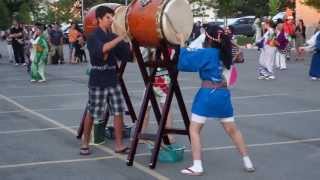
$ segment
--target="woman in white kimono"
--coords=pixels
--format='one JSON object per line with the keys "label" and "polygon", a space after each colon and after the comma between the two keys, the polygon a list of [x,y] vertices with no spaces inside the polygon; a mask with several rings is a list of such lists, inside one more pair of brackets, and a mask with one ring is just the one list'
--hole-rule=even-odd
{"label": "woman in white kimono", "polygon": [[263,48],[261,49],[261,53],[259,58],[258,73],[258,78],[259,80],[263,79],[272,80],[270,79],[275,79],[274,72],[274,68],[276,52],[277,50],[276,45],[276,39],[275,41],[276,36],[275,31],[273,26],[274,26],[271,21],[267,21],[266,23],[265,21],[265,27],[267,31],[265,33],[262,40],[263,42]]}

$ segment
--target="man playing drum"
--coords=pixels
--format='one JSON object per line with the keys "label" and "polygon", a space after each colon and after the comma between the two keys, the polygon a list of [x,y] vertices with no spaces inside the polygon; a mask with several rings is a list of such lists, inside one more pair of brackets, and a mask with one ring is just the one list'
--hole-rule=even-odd
{"label": "man playing drum", "polygon": [[[115,153],[128,153],[129,148],[124,145],[122,141],[123,115],[124,110],[123,99],[120,87],[117,81],[117,77],[116,66],[117,60],[129,60],[132,56],[130,51],[129,44],[123,42],[123,40],[126,36],[125,31],[118,36],[110,32],[110,30],[113,20],[114,11],[108,7],[102,6],[96,9],[96,17],[98,24],[98,26],[88,39],[87,45],[90,56],[90,62],[92,66],[89,77],[89,98],[87,106],[88,111],[85,118],[84,125],[84,129],[80,152],[81,155],[88,155],[91,153],[89,149],[90,133],[94,123],[94,131],[104,131],[103,125],[103,116],[107,107],[110,115],[114,115],[115,141]],[[96,134],[104,134],[103,132],[101,133],[93,133]]]}

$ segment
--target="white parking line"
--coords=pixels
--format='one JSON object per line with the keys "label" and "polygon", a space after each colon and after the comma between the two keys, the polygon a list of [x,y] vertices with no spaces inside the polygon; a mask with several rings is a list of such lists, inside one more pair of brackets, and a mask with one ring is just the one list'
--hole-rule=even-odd
{"label": "white parking line", "polygon": [[[265,147],[279,145],[295,144],[306,143],[316,142],[320,141],[320,138],[310,138],[308,139],[297,140],[287,141],[273,142],[267,143],[253,144],[249,144],[246,146],[250,148],[259,147]],[[233,146],[219,146],[217,147],[208,147],[202,148],[202,151],[208,152],[210,151],[225,150],[230,149],[234,149],[237,147]],[[151,153],[138,153],[140,154],[136,154],[136,156],[141,156],[139,157],[147,156],[151,155]],[[191,149],[186,149],[185,152],[191,152]]]}
{"label": "white parking line", "polygon": [[[24,167],[42,165],[58,164],[69,163],[79,162],[92,161],[105,160],[118,158],[115,156],[105,156],[101,157],[90,158],[76,159],[67,160],[53,161],[34,162],[26,163],[15,164],[5,165],[0,165],[0,169],[6,169],[11,168]],[[306,139],[287,141],[274,142],[266,143],[252,144],[246,145],[250,148],[259,147],[266,147],[280,145],[297,144],[306,143],[319,142],[320,138],[308,138],[310,139]],[[201,149],[206,152],[212,151],[223,150],[231,149],[235,149],[235,146],[222,146],[218,147],[208,147]],[[152,154],[148,153],[138,153],[140,154],[136,154],[136,157],[150,156]],[[191,150],[186,148],[185,152],[191,152]]]}
{"label": "white parking line", "polygon": [[[232,100],[240,100],[244,99],[259,98],[267,97],[280,96],[287,96],[290,94],[286,93],[274,93],[270,94],[263,94],[259,95],[247,96],[238,96],[232,97],[231,96]],[[185,103],[191,103],[193,102],[193,98],[192,100],[185,101]]]}
{"label": "white parking line", "polygon": [[[248,114],[238,115],[234,116],[237,118],[254,117],[277,116],[282,115],[298,114],[309,113],[320,112],[320,109],[314,109],[310,110],[294,111],[283,112],[264,114]],[[34,132],[38,132],[54,130],[58,130],[65,129],[65,128],[58,126],[60,127],[48,128],[33,129],[25,130],[20,130],[4,131],[0,131],[0,135],[3,134],[12,134],[19,133]],[[181,119],[177,119],[179,120],[175,120],[172,122],[177,124],[179,123],[183,123],[183,120]],[[72,129],[79,127],[77,126],[66,126],[67,128]],[[154,125],[158,123],[155,121],[150,121],[149,123]],[[23,111],[18,111],[19,112],[25,112]],[[16,112],[16,111],[12,111],[12,112]]]}
{"label": "white parking line", "polygon": [[[241,118],[254,117],[258,117],[275,116],[288,115],[292,114],[296,114],[309,113],[320,112],[320,109],[312,109],[308,110],[292,111],[281,112],[273,113],[251,114],[243,114],[235,115],[235,118]],[[173,123],[183,123],[183,121],[184,120],[181,119],[173,121]],[[152,121],[148,123],[154,124],[158,124],[157,123],[156,121]]]}
{"label": "white parking line", "polygon": [[51,161],[34,162],[26,163],[15,164],[7,165],[0,165],[0,169],[14,168],[21,167],[35,166],[40,165],[60,164],[68,163],[81,162],[94,161],[110,159],[114,159],[116,157],[112,156],[104,156],[102,157],[89,158],[73,159],[69,160]]}
{"label": "white parking line", "polygon": [[[64,111],[79,110],[84,110],[84,108],[74,107],[63,107],[59,108],[44,108],[36,109],[32,109],[30,110],[37,111],[41,111],[39,112],[44,111]],[[5,114],[16,113],[20,113],[25,111],[22,110],[14,110],[10,111],[0,111],[0,114]]]}
{"label": "white parking line", "polygon": [[[69,132],[74,135],[76,135],[76,131],[48,117],[36,112],[31,110],[24,106],[9,98],[0,94],[0,98],[4,99],[10,103],[11,103],[15,105],[26,112],[27,112],[33,115],[41,118]],[[134,162],[132,166],[154,177],[158,179],[162,179],[164,180],[169,179],[169,178],[155,171],[151,170],[147,167],[144,166],[137,162]],[[99,145],[96,146],[96,147],[101,150],[105,152],[110,154],[116,158],[126,162],[126,157],[120,155],[115,153],[112,149]]]}
{"label": "white parking line", "polygon": [[[88,95],[84,93],[68,93],[66,94],[54,94],[43,96],[21,96],[9,97],[14,99],[23,98],[32,98],[51,97],[57,97],[79,96]],[[234,100],[248,99],[255,98],[267,97],[280,96],[284,96],[289,94],[281,93],[277,93],[279,94],[267,94],[252,96],[241,96],[231,98]],[[81,110],[84,108],[74,107],[63,107],[61,108],[46,108],[36,109],[32,109],[30,110],[37,111],[60,111],[77,110]],[[24,112],[20,110],[14,110],[12,111],[0,111],[0,114],[15,113]],[[192,102],[192,100],[188,101],[185,101],[186,104],[191,104]],[[139,107],[142,105],[138,104],[134,104],[134,107]]]}
{"label": "white parking line", "polygon": [[[32,86],[28,86],[31,88],[35,87],[40,88],[47,88],[62,87],[70,86],[74,87],[76,85],[74,84],[69,83],[67,84],[59,84],[53,85],[47,84],[49,85],[41,84],[33,84]],[[4,90],[17,89],[26,89],[26,86],[9,86],[1,88]],[[86,88],[87,84],[79,84],[81,86],[85,86]]]}
{"label": "white parking line", "polygon": [[[55,127],[53,128],[44,128],[32,129],[16,130],[4,131],[0,131],[0,135],[9,134],[25,133],[36,132],[52,131],[53,130],[60,130],[64,129],[60,127]],[[78,128],[78,126],[66,126],[69,128],[73,129]]]}
{"label": "white parking line", "polygon": [[[51,97],[57,97],[74,96],[86,96],[89,94],[87,93],[66,93],[62,94],[55,94],[39,95],[35,95],[17,96],[10,96],[8,97],[14,99],[23,98],[34,98]],[[290,94],[284,93],[274,93],[272,94],[265,94],[249,96],[236,96],[231,98],[234,99],[243,99],[260,98],[264,97],[281,96],[287,96]],[[195,86],[189,86],[191,87],[186,87],[182,88],[182,90],[195,89],[199,88]],[[144,91],[145,90],[130,90],[129,93],[131,92],[135,93],[137,92],[141,92],[141,96]],[[192,100],[188,100],[184,102],[187,103],[191,103],[194,101]]]}
{"label": "white parking line", "polygon": [[63,94],[55,94],[39,95],[34,95],[18,96],[10,96],[8,97],[14,99],[23,98],[35,98],[50,97],[64,97],[68,96],[66,97],[73,96],[88,96],[88,93],[65,93]]}
{"label": "white parking line", "polygon": [[320,109],[311,109],[307,110],[293,111],[282,112],[272,113],[253,114],[249,114],[237,115],[235,117],[239,118],[250,117],[259,117],[272,116],[285,115],[294,114],[311,113],[316,112],[320,112]]}
{"label": "white parking line", "polygon": [[[77,84],[81,86],[87,86],[87,83],[81,83],[73,82],[73,84],[68,83],[64,84],[35,84],[32,87],[43,88],[63,87],[70,86],[75,86],[75,84]],[[31,86],[26,87],[25,85],[20,86],[18,85],[9,85],[11,86],[3,87],[1,88],[4,89],[25,89],[29,87],[31,88],[31,87]],[[143,80],[138,80],[140,81],[127,81],[124,83],[129,84],[135,84],[140,83],[142,87],[143,86],[144,86]],[[19,79],[15,81],[22,81],[29,82],[29,80],[23,79]],[[179,81],[190,81],[190,79],[179,79]],[[6,80],[0,80],[0,84],[2,82],[6,82]],[[86,80],[84,79],[76,79],[79,80]],[[195,86],[198,88],[199,88],[199,86]],[[67,80],[69,79],[65,79],[63,80]],[[192,89],[194,89],[193,86]]]}

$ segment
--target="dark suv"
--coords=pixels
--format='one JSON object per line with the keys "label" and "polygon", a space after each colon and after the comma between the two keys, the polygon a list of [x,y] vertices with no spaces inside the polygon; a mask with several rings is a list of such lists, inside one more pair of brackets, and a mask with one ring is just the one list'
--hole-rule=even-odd
{"label": "dark suv", "polygon": [[255,17],[253,16],[245,16],[247,17],[242,17],[238,18],[232,23],[229,26],[233,27],[235,32],[233,33],[236,35],[254,36],[255,32],[255,29],[253,28],[253,24],[255,20]]}

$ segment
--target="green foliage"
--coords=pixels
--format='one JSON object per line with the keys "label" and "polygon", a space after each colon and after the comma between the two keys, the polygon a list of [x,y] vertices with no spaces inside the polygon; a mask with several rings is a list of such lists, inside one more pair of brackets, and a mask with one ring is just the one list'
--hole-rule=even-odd
{"label": "green foliage", "polygon": [[18,12],[17,19],[18,21],[19,19],[19,22],[26,24],[30,24],[32,22],[30,14],[31,10],[29,5],[27,3],[23,3],[20,7]]}
{"label": "green foliage", "polygon": [[269,15],[273,16],[276,15],[279,9],[281,4],[280,1],[281,0],[269,0],[268,4],[269,8]]}
{"label": "green foliage", "polygon": [[209,16],[204,12],[210,8],[214,8],[216,4],[216,1],[214,0],[191,0],[188,2],[196,4],[195,8],[194,6],[192,10],[193,12],[193,16],[196,17],[204,17]]}
{"label": "green foliage", "polygon": [[240,13],[237,15],[241,16],[252,15],[260,16],[259,17],[268,15],[268,0],[245,0],[237,7],[237,11]]}
{"label": "green foliage", "polygon": [[253,37],[249,37],[241,35],[237,36],[236,37],[236,41],[239,46],[245,46],[245,45],[254,43],[254,41]]}
{"label": "green foliage", "polygon": [[[94,6],[98,4],[105,3],[112,3],[125,4],[126,2],[126,0],[89,0],[91,1],[87,0],[84,0],[84,9],[89,9]],[[129,3],[133,0],[127,0],[127,3]]]}
{"label": "green foliage", "polygon": [[214,7],[218,9],[218,16],[223,17],[230,17],[234,16],[237,12],[237,10],[238,6],[241,2],[237,0],[216,0],[217,3],[218,4]]}
{"label": "green foliage", "polygon": [[320,1],[318,0],[304,0],[303,3],[316,9],[319,11],[320,11]]}
{"label": "green foliage", "polygon": [[1,16],[0,21],[0,29],[5,29],[9,28],[10,24],[10,15],[7,7],[5,3],[1,0],[0,1],[0,18]]}

